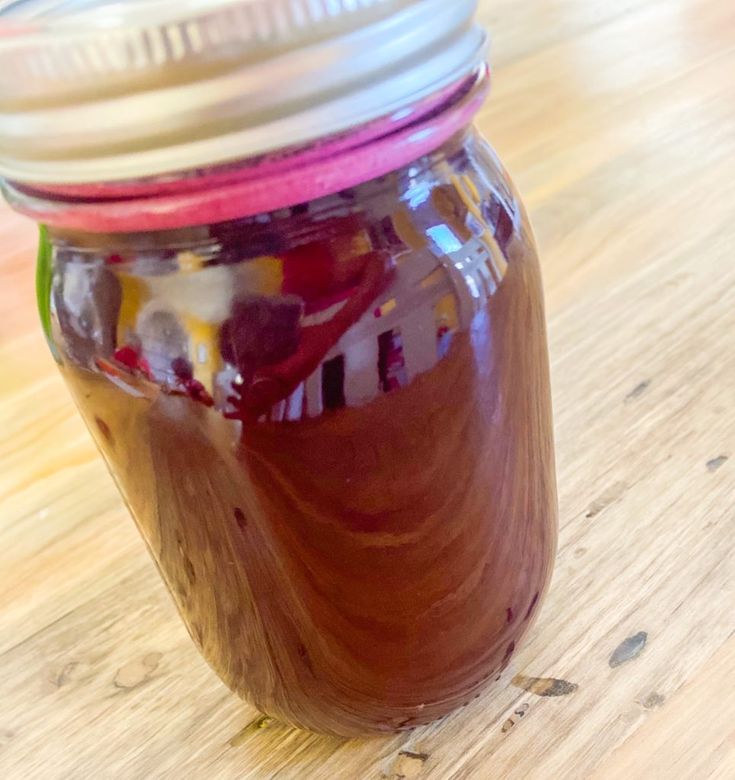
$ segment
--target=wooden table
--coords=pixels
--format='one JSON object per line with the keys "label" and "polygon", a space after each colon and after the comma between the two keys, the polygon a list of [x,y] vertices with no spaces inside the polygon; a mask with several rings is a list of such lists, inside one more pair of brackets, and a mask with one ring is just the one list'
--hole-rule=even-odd
{"label": "wooden table", "polygon": [[491,693],[440,724],[392,739],[343,742],[298,732],[268,721],[229,694],[196,653],[48,356],[33,307],[33,227],[4,209],[0,215],[0,498],[0,777],[19,779],[277,778],[312,779],[413,778],[451,780],[506,778],[735,778],[735,103],[735,6],[731,0],[485,0],[482,17],[495,34],[495,92],[480,121],[524,191],[542,247],[547,284],[553,361],[561,506],[561,542],[552,594],[514,666]]}

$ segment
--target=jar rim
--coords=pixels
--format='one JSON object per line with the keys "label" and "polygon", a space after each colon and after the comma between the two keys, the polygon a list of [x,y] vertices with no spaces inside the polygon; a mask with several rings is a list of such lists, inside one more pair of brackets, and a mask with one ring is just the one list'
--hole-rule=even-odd
{"label": "jar rim", "polygon": [[[486,59],[487,37],[474,20],[477,0],[197,0],[186,4],[173,0],[121,4],[103,0],[14,0],[0,4],[0,176],[31,184],[75,184],[122,181],[229,162],[305,144],[364,125],[383,116],[405,110],[467,76]],[[21,13],[36,6],[47,11]]]}
{"label": "jar rim", "polygon": [[282,156],[266,156],[224,168],[205,169],[168,178],[77,187],[60,186],[38,187],[0,180],[3,193],[13,209],[44,225],[93,233],[124,233],[169,230],[228,221],[264,214],[315,200],[394,172],[436,151],[455,135],[469,126],[484,102],[490,87],[489,69],[484,64],[475,73],[429,101],[425,101],[399,120],[389,117],[351,133],[336,136],[316,146],[306,146]]}

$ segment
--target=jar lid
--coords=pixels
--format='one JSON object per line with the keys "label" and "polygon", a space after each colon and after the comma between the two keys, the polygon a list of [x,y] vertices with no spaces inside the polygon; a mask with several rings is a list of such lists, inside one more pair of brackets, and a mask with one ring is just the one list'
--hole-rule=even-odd
{"label": "jar lid", "polygon": [[128,180],[221,164],[305,144],[396,113],[410,111],[413,104],[466,76],[485,59],[486,35],[474,21],[476,0],[157,0],[0,0],[0,176],[21,182],[55,184]]}

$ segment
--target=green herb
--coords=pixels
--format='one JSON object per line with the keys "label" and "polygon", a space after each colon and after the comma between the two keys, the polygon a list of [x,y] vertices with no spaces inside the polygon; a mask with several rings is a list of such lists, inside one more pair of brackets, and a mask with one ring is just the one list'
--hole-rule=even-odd
{"label": "green herb", "polygon": [[58,362],[59,356],[53,341],[52,330],[52,322],[50,306],[51,302],[53,248],[49,238],[47,228],[41,225],[39,231],[39,245],[36,272],[36,291],[38,308],[43,330],[53,356]]}

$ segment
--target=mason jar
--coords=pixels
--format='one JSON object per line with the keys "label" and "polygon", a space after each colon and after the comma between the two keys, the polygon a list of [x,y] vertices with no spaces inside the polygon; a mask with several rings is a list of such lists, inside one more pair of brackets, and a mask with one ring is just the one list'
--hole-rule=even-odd
{"label": "mason jar", "polygon": [[132,0],[128,3],[27,0],[4,5],[0,20],[0,169],[8,202],[42,226],[37,279],[41,318],[52,353],[196,645],[223,682],[264,712],[297,726],[342,736],[395,732],[434,720],[471,701],[502,673],[532,622],[549,583],[556,543],[555,477],[545,318],[537,253],[525,209],[495,153],[472,125],[489,89],[484,33],[473,20],[476,0]]}

